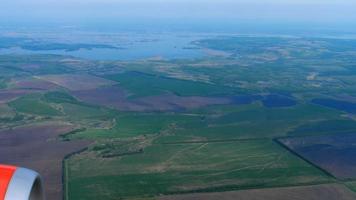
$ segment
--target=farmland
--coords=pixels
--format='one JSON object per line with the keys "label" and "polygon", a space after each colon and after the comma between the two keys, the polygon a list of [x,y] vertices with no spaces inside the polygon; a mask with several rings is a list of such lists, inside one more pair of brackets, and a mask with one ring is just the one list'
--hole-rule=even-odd
{"label": "farmland", "polygon": [[61,200],[61,196],[57,194],[62,192],[62,169],[61,165],[63,157],[72,152],[80,150],[90,143],[87,141],[80,141],[66,142],[55,140],[59,135],[71,131],[74,127],[70,124],[54,122],[45,122],[47,123],[34,124],[0,132],[0,152],[1,162],[35,169],[42,175],[43,179],[46,183],[46,194],[50,199]]}
{"label": "farmland", "polygon": [[[60,199],[62,195],[68,200],[93,199],[160,199],[164,200],[195,199],[260,199],[264,196],[274,199],[301,199],[312,200],[321,195],[327,200],[354,199],[356,190],[355,181],[354,144],[356,129],[355,102],[355,61],[353,57],[356,47],[345,44],[342,39],[289,37],[225,36],[195,40],[188,44],[199,50],[211,52],[205,57],[180,59],[152,58],[124,61],[87,60],[66,55],[33,54],[29,55],[0,55],[0,163],[14,164],[32,168],[42,173],[51,199]],[[79,42],[69,46],[50,43],[27,48],[75,50]],[[11,155],[10,149],[16,149],[16,154]],[[24,45],[22,40],[13,45]],[[83,45],[86,51],[93,47]]]}
{"label": "farmland", "polygon": [[65,74],[61,75],[54,75],[38,76],[37,78],[41,80],[44,80],[63,87],[68,89],[72,91],[81,90],[85,90],[94,89],[102,86],[114,84],[112,82],[108,80],[102,79],[98,77],[87,75],[80,75]]}
{"label": "farmland", "polygon": [[[305,183],[322,183],[328,181],[328,177],[310,165],[285,151],[271,141],[260,140],[258,141],[248,141],[205,143],[162,145],[158,144],[145,148],[144,152],[122,157],[101,160],[99,165],[95,164],[98,159],[87,159],[91,152],[76,156],[69,163],[71,169],[68,176],[75,177],[69,181],[69,197],[73,199],[96,199],[100,198],[111,199],[118,197],[139,197],[144,196],[148,197],[162,194],[213,191],[222,191],[234,189],[245,189],[257,187],[268,187],[282,185],[297,185]],[[110,188],[116,192],[103,196],[98,195],[90,188],[85,187],[85,185],[94,185],[100,183],[98,190],[103,190]],[[93,166],[97,167],[84,170],[84,166]]]}
{"label": "farmland", "polygon": [[354,160],[352,159],[356,153],[353,145],[355,142],[355,135],[351,134],[337,134],[339,135],[315,136],[297,138],[281,139],[283,143],[297,153],[319,166],[326,170],[335,176],[341,179],[354,179],[356,176],[355,166],[356,164]]}

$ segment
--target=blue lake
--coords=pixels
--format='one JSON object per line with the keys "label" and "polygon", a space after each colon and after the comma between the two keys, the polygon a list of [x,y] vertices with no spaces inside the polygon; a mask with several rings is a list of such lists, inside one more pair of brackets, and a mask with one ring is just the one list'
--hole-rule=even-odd
{"label": "blue lake", "polygon": [[[203,38],[200,36],[193,35],[155,34],[146,36],[141,34],[139,35],[127,35],[120,37],[112,37],[110,38],[102,36],[93,36],[92,40],[86,38],[82,40],[76,36],[76,41],[69,41],[75,43],[100,44],[114,45],[120,48],[116,49],[104,48],[80,49],[75,51],[55,50],[29,50],[18,47],[4,49],[0,49],[0,55],[11,54],[52,54],[73,56],[76,57],[93,60],[132,60],[152,58],[161,59],[192,59],[207,56],[204,50],[192,45],[191,42]],[[52,38],[49,42],[58,42]],[[45,38],[41,41],[47,42]],[[61,42],[59,38],[59,42]]]}

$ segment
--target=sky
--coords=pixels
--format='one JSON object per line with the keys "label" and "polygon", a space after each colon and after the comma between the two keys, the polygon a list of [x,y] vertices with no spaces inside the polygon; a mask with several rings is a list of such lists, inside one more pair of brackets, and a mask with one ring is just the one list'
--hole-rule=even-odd
{"label": "sky", "polygon": [[174,26],[173,24],[214,24],[224,23],[228,25],[237,24],[286,24],[293,25],[308,24],[311,26],[314,24],[323,24],[326,26],[336,25],[351,26],[356,22],[356,0],[1,0],[0,27],[7,25],[37,26],[53,24],[60,24],[64,26],[107,25],[107,26],[117,24],[125,25],[156,24],[162,23],[168,25]]}

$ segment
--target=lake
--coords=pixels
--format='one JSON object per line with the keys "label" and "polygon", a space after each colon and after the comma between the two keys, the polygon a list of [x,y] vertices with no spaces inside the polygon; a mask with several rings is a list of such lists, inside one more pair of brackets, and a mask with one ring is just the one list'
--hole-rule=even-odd
{"label": "lake", "polygon": [[62,41],[62,37],[58,35],[58,40],[55,38],[46,37],[38,40],[37,36],[26,36],[37,41],[52,43],[56,42],[71,43],[98,44],[103,44],[117,46],[117,49],[109,48],[80,49],[75,51],[55,50],[30,50],[19,47],[4,48],[0,50],[0,55],[13,54],[52,54],[72,56],[85,59],[96,60],[126,60],[124,61],[132,60],[153,58],[158,59],[189,59],[200,58],[208,55],[207,52],[191,44],[191,42],[203,38],[204,36],[185,34],[151,34],[147,35],[143,34],[129,34],[110,35],[94,35],[86,35],[81,38],[77,36],[70,38],[65,41]]}

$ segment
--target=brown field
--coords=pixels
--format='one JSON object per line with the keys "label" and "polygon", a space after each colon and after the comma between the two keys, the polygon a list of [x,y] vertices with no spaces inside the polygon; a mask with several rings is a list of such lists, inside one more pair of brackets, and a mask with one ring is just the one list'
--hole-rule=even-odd
{"label": "brown field", "polygon": [[9,130],[4,130],[0,132],[0,163],[4,164],[8,164],[25,167],[38,171],[43,177],[47,199],[56,200],[62,200],[62,159],[68,154],[79,150],[89,145],[89,141],[74,141],[68,142],[60,141],[56,138],[60,135],[74,129],[73,125],[62,123],[56,123],[50,123],[19,127]]}
{"label": "brown field", "polygon": [[203,97],[195,96],[187,97],[183,97],[170,94],[155,96],[136,98],[138,99],[128,99],[129,93],[123,89],[118,86],[111,86],[91,90],[73,91],[71,94],[80,100],[88,103],[98,105],[110,107],[123,111],[169,111],[187,109],[197,108],[211,105],[224,104],[228,104],[233,102],[227,98]]}
{"label": "brown field", "polygon": [[171,110],[190,109],[202,107],[212,105],[227,104],[232,103],[230,99],[226,98],[210,97],[203,97],[197,96],[183,97],[169,94],[167,95],[161,95],[157,96],[145,97],[141,98],[136,101],[138,104],[145,105],[149,108],[160,111]]}
{"label": "brown field", "polygon": [[290,149],[301,156],[307,160],[320,167],[327,171],[339,179],[356,179],[356,162],[355,158],[356,152],[356,148],[355,144],[356,140],[356,134],[334,134],[336,135],[331,135],[311,136],[280,139],[279,141],[281,142]]}
{"label": "brown field", "polygon": [[46,90],[50,90],[57,89],[58,87],[58,85],[56,85],[50,82],[34,78],[32,78],[22,79],[24,78],[17,80],[12,80],[13,87],[17,89],[25,89]]}
{"label": "brown field", "polygon": [[116,84],[116,82],[90,75],[84,74],[66,74],[62,75],[48,75],[35,77],[44,80],[63,87],[68,89],[72,91],[85,90],[89,90],[98,88],[103,86],[112,85]]}
{"label": "brown field", "polygon": [[356,200],[356,194],[351,191],[342,185],[336,184],[326,184],[324,185],[308,186],[292,187],[284,188],[262,189],[257,189],[237,191],[228,192],[210,193],[201,193],[181,195],[164,196],[157,199],[162,200]]}
{"label": "brown field", "polygon": [[118,86],[111,86],[109,87],[104,87],[96,89],[90,90],[75,91],[71,92],[71,94],[80,100],[88,103],[98,105],[110,107],[115,108],[119,110],[132,111],[141,111],[145,109],[145,106],[139,105],[134,103],[127,100],[128,94],[127,92]]}
{"label": "brown field", "polygon": [[7,90],[0,90],[0,103],[6,103],[10,101],[15,100],[15,99],[30,93],[36,92],[35,90],[31,90],[17,89],[9,90],[5,89]]}

